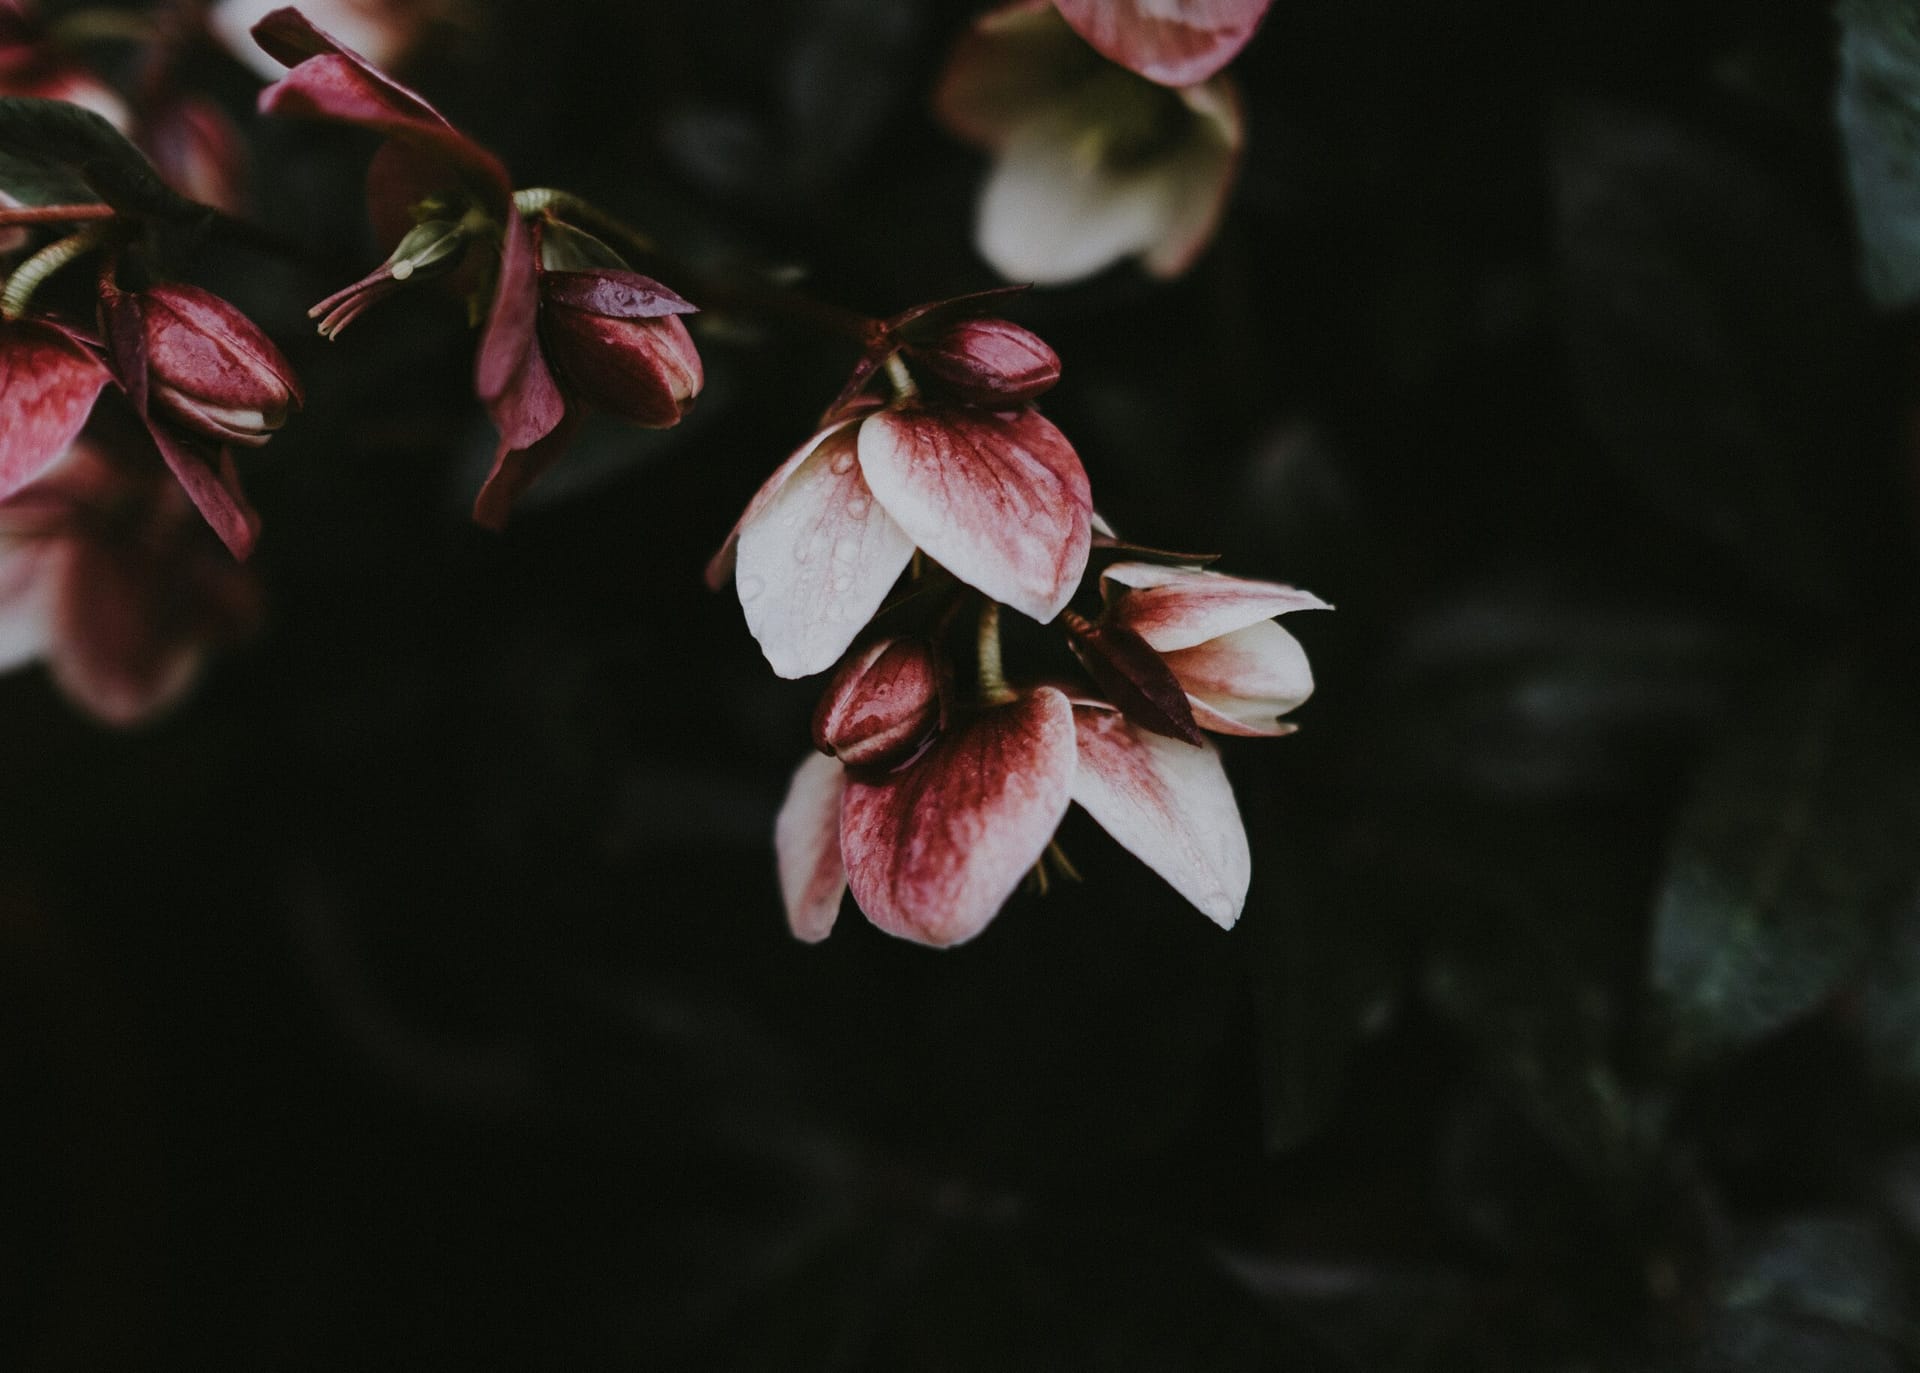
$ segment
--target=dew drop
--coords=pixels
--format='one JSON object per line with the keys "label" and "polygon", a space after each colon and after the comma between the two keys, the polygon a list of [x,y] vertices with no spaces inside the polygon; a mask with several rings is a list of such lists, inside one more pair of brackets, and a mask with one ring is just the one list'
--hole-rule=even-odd
{"label": "dew drop", "polygon": [[844,476],[851,472],[856,463],[856,455],[848,449],[837,454],[830,464],[830,471],[835,475]]}
{"label": "dew drop", "polygon": [[856,520],[864,520],[869,512],[871,504],[870,500],[861,496],[855,496],[848,500],[845,509],[849,518]]}
{"label": "dew drop", "polygon": [[831,582],[832,588],[835,592],[845,592],[851,589],[854,579],[850,572],[841,572],[834,575]]}
{"label": "dew drop", "polygon": [[740,601],[744,604],[752,601],[762,594],[764,590],[764,582],[762,578],[756,575],[748,575],[738,580],[738,593]]}

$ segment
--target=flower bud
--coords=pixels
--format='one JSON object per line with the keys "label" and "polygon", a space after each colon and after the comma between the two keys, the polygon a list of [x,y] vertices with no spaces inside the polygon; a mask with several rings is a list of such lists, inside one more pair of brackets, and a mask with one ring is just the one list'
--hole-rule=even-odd
{"label": "flower bud", "polygon": [[259,447],[284,423],[289,407],[301,404],[302,396],[289,364],[274,344],[232,304],[210,293],[190,286],[162,285],[140,295],[152,403],[187,429],[221,441]]}
{"label": "flower bud", "polygon": [[961,321],[924,343],[908,344],[907,352],[921,369],[939,380],[963,402],[996,407],[1022,406],[1057,383],[1060,372],[1059,358],[1037,335],[1004,319],[986,318]]}
{"label": "flower bud", "polygon": [[836,673],[816,709],[811,728],[817,748],[851,766],[889,765],[906,759],[939,723],[938,675],[932,652],[923,641],[908,639],[880,639],[846,661]]}
{"label": "flower bud", "polygon": [[661,428],[677,423],[704,383],[702,364],[690,334],[677,315],[693,308],[665,288],[633,272],[607,270],[542,273],[541,331],[547,355],[571,396],[643,426]]}

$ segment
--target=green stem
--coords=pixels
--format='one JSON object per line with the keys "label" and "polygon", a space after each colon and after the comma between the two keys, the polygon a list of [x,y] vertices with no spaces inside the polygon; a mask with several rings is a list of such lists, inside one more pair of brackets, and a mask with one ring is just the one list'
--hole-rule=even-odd
{"label": "green stem", "polygon": [[1016,694],[1009,686],[1004,674],[999,616],[1000,605],[989,599],[982,606],[978,627],[976,666],[979,691],[983,704],[999,706],[1015,699]]}
{"label": "green stem", "polygon": [[32,296],[42,283],[61,268],[103,243],[111,235],[110,223],[97,223],[47,245],[20,264],[7,280],[4,290],[0,290],[0,318],[11,321],[21,318],[25,313]]}

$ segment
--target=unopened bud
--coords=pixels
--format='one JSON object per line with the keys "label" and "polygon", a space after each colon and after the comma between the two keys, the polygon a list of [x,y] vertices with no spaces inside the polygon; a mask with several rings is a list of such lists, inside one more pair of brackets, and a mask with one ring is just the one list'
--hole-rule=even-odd
{"label": "unopened bud", "polygon": [[923,641],[912,639],[880,639],[846,661],[835,674],[816,710],[812,723],[815,746],[850,766],[885,765],[905,760],[934,729],[939,721],[938,673],[932,652]]}
{"label": "unopened bud", "polygon": [[184,285],[159,285],[140,294],[151,401],[189,429],[220,441],[262,446],[303,398],[288,361],[266,335],[232,304],[204,290]]}
{"label": "unopened bud", "polygon": [[907,351],[918,368],[940,381],[962,401],[980,405],[1010,407],[1025,404],[1053,386],[1059,380],[1060,366],[1056,353],[1035,334],[1004,319],[988,318],[960,321],[929,340],[908,344]]}
{"label": "unopened bud", "polygon": [[703,365],[689,332],[677,316],[694,308],[659,284],[628,270],[542,272],[541,332],[548,357],[570,394],[587,403],[646,427],[668,427],[678,422],[704,383]]}

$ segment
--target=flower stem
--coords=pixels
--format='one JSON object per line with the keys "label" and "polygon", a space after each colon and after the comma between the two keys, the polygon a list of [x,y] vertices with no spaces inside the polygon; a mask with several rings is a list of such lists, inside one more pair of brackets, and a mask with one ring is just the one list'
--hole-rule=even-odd
{"label": "flower stem", "polygon": [[97,223],[47,245],[20,264],[7,280],[4,289],[0,291],[0,317],[12,322],[24,315],[33,294],[44,281],[64,266],[103,243],[111,232],[109,223]]}
{"label": "flower stem", "polygon": [[87,203],[83,204],[64,204],[0,208],[0,226],[91,221],[111,219],[117,212],[107,204]]}
{"label": "flower stem", "polygon": [[1009,686],[1004,674],[998,603],[987,599],[981,609],[977,634],[976,668],[979,693],[984,704],[999,705],[1015,699],[1016,694]]}

